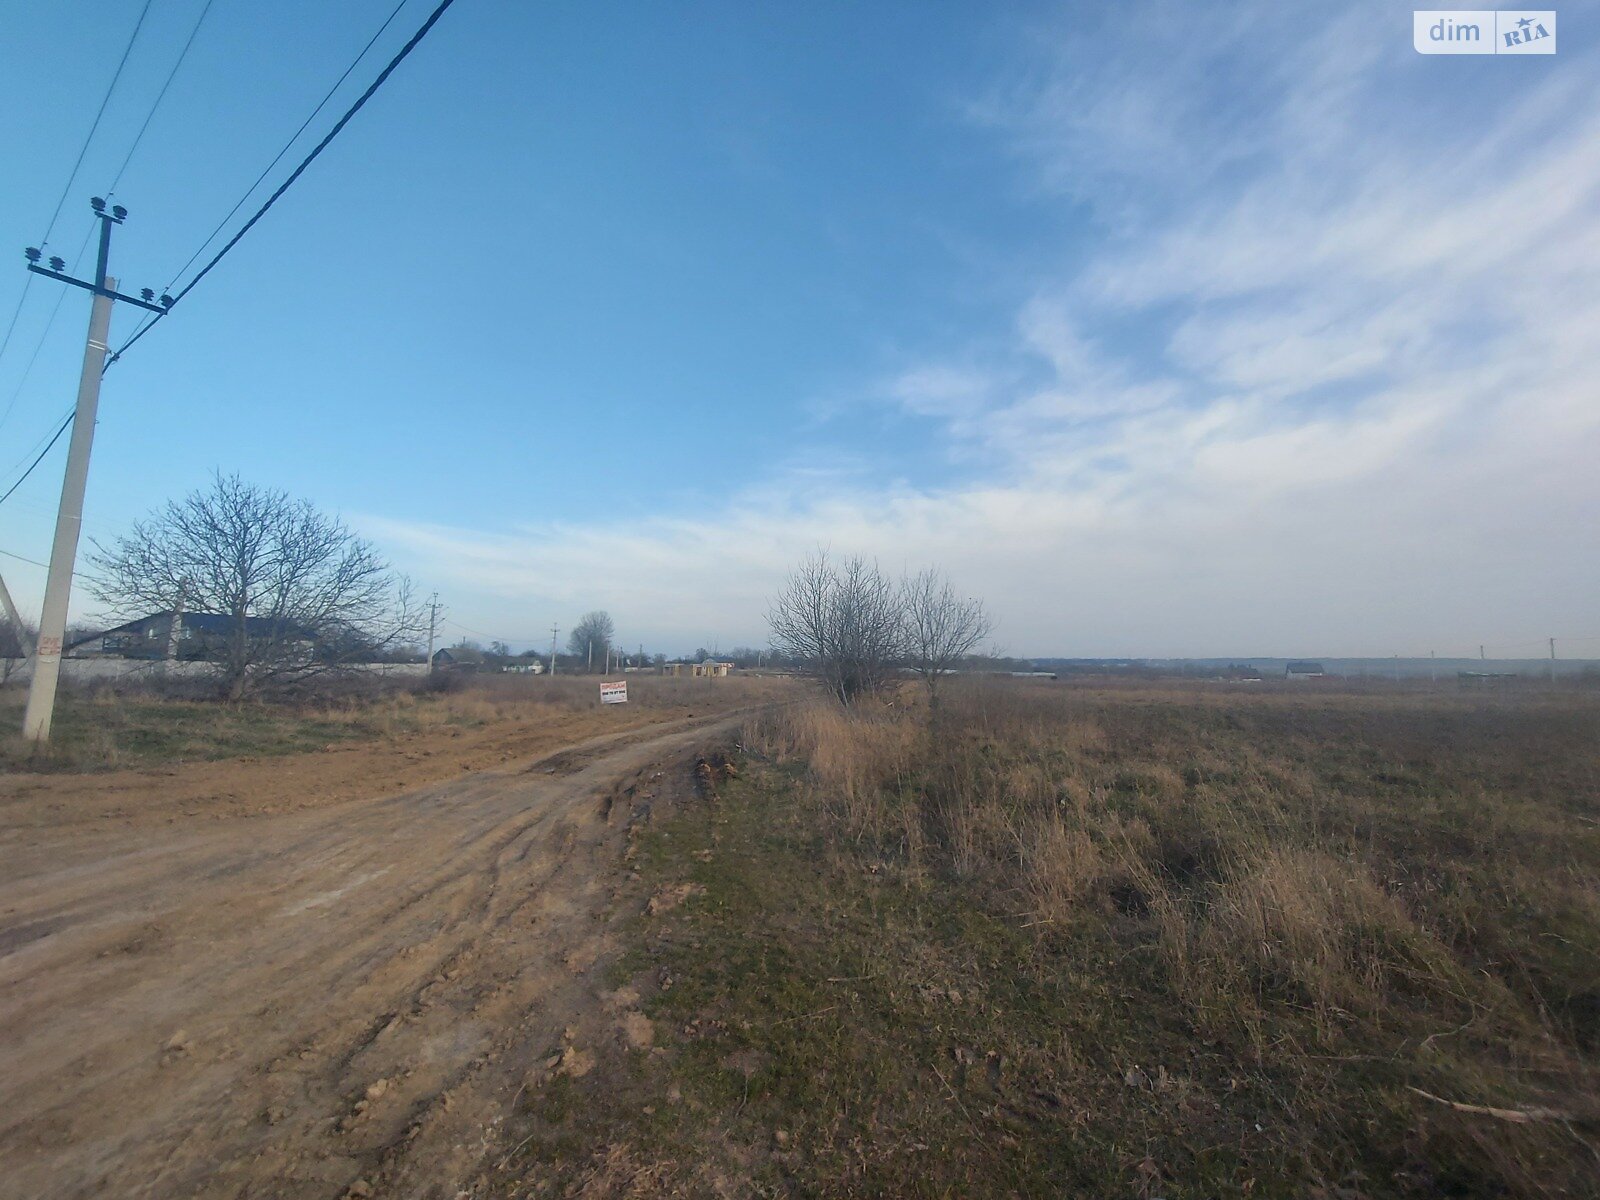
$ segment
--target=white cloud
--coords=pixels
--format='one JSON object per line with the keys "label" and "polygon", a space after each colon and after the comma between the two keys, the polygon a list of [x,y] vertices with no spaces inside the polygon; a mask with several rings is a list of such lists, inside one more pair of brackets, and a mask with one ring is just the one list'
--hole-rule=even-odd
{"label": "white cloud", "polygon": [[625,638],[669,646],[760,640],[766,600],[789,565],[816,545],[873,555],[892,568],[936,562],[993,603],[1008,647],[1026,653],[1442,653],[1557,628],[1599,634],[1592,522],[1600,510],[1600,337],[1600,118],[1575,103],[1576,56],[1521,64],[1509,103],[1465,105],[1459,117],[1427,89],[1448,87],[1453,62],[1418,58],[1378,5],[1339,11],[1318,28],[1302,6],[1246,5],[1197,23],[1189,6],[1146,5],[1112,31],[1041,31],[1028,67],[972,110],[1016,149],[1034,196],[1088,203],[1096,218],[1086,267],[1054,276],[1043,253],[1035,294],[1019,299],[1010,348],[940,347],[880,388],[887,404],[935,429],[952,456],[985,463],[986,476],[957,487],[865,486],[854,471],[819,490],[787,476],[700,517],[486,534],[368,518],[364,525],[420,573],[481,593],[481,619],[505,633],[595,604],[611,607]]}

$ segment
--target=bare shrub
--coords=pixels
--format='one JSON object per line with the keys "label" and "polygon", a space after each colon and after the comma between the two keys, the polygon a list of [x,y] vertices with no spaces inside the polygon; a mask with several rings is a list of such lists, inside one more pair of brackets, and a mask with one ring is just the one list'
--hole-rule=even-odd
{"label": "bare shrub", "polygon": [[904,626],[897,587],[872,562],[853,556],[836,563],[823,551],[806,560],[791,576],[767,615],[774,648],[824,683],[830,693],[845,705],[882,690],[890,680],[904,643]]}
{"label": "bare shrub", "polygon": [[964,659],[975,651],[993,630],[993,623],[980,600],[958,596],[945,576],[935,568],[928,568],[902,581],[900,595],[904,655],[908,664],[921,678],[928,692],[930,707],[938,708],[940,682]]}

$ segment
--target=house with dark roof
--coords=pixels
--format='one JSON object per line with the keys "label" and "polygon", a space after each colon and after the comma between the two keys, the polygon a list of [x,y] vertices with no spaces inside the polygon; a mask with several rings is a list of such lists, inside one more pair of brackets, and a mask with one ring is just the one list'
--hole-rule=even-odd
{"label": "house with dark roof", "polygon": [[1299,660],[1287,662],[1285,674],[1287,679],[1301,679],[1320,678],[1326,675],[1323,666],[1320,662]]}
{"label": "house with dark roof", "polygon": [[433,654],[432,664],[437,669],[451,669],[469,671],[483,670],[487,664],[487,657],[481,650],[466,646],[444,647]]}
{"label": "house with dark roof", "polygon": [[[238,619],[222,614],[184,612],[177,615],[176,630],[172,611],[151,614],[68,644],[66,650],[83,656],[154,660],[170,657],[190,661],[217,658],[239,633]],[[245,617],[243,633],[252,641],[269,641],[288,650],[311,654],[316,639],[310,632],[270,618]]]}

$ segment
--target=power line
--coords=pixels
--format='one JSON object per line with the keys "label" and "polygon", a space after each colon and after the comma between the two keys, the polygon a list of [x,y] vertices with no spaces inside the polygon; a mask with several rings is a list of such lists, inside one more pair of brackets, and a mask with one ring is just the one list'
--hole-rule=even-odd
{"label": "power line", "polygon": [[113,180],[106,194],[107,199],[112,195],[135,154],[156,113],[160,107],[174,79],[186,58],[215,0],[206,1],[178,57],[156,97]]}
{"label": "power line", "polygon": [[3,358],[4,353],[9,344],[30,288],[33,276],[30,272],[26,278],[21,294],[8,324],[5,334],[0,340],[0,358]]}
{"label": "power line", "polygon": [[503,636],[492,634],[465,626],[452,618],[446,617],[440,617],[440,625],[450,625],[463,632],[494,641],[501,641],[509,644],[518,643],[531,645],[538,644],[542,638],[518,636]]}
{"label": "power line", "polygon": [[490,639],[492,641],[521,642],[531,640],[520,637],[502,637],[465,626],[450,618],[442,618],[442,623],[452,625],[463,632]]}
{"label": "power line", "polygon": [[[52,328],[67,293],[64,289],[58,293],[50,313],[3,413],[0,413],[0,426],[4,425],[11,414]],[[92,220],[73,262],[72,271],[76,273],[95,229],[95,224]],[[29,283],[35,277],[30,272],[27,277]]]}
{"label": "power line", "polygon": [[38,567],[48,569],[48,564],[16,553],[4,550],[0,550],[0,554],[13,559]]}
{"label": "power line", "polygon": [[3,413],[0,413],[0,426],[3,426],[13,410],[58,314],[66,292],[63,290],[58,293],[49,317],[21,374]]}
{"label": "power line", "polygon": [[200,246],[174,275],[167,285],[168,291],[211,244],[302,134],[397,16],[408,0],[401,0],[388,17],[307,117]]}
{"label": "power line", "polygon": [[[50,564],[5,550],[0,550],[0,555],[47,570]],[[87,577],[82,572],[73,571],[74,577],[82,579]]]}
{"label": "power line", "polygon": [[130,37],[75,162],[74,166],[53,213],[45,234],[39,244],[41,248],[48,245],[50,236],[67,197],[81,167],[88,148],[98,127],[150,8],[153,0],[146,0]]}
{"label": "power line", "polygon": [[76,409],[69,411],[67,415],[43,449],[23,473],[0,498],[0,504],[4,503],[22,484],[50,451],[71,423]]}
{"label": "power line", "polygon": [[[42,248],[49,244],[49,239],[96,132],[150,8],[153,0],[146,0],[134,28],[88,132],[79,151],[68,180],[54,210],[45,234],[38,244]],[[4,337],[0,339],[0,358],[8,347],[31,285],[32,274],[26,278],[22,293],[8,324]]]}
{"label": "power line", "polygon": [[430,31],[454,0],[442,0],[426,20],[331,129],[257,211],[173,299],[166,310],[153,316],[109,358],[105,365],[106,370],[175,307],[234,247],[298,179],[311,164],[335,138]]}
{"label": "power line", "polygon": [[[188,54],[215,0],[206,1],[177,59],[152,104],[106,194],[108,198],[113,194],[136,152]],[[52,218],[50,229],[40,247],[48,243],[48,237],[60,212],[62,204],[81,164],[89,143],[105,109],[107,103],[150,6],[148,0],[141,15],[104,99],[75,165],[72,176]],[[60,308],[65,293],[60,293],[15,391],[0,419],[2,425],[13,408]],[[4,338],[0,340],[0,357],[8,346],[33,277],[30,273],[26,279],[23,291]],[[94,230],[95,223],[91,222],[90,229],[74,261],[73,270],[77,270],[88,241]]]}
{"label": "power line", "polygon": [[44,444],[51,434],[47,433],[42,436],[2,474],[9,475],[17,470],[35,454]]}

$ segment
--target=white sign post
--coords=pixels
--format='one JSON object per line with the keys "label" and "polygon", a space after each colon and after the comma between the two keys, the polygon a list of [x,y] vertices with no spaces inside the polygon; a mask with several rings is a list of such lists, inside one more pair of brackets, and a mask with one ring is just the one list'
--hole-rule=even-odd
{"label": "white sign post", "polygon": [[626,681],[612,683],[601,683],[600,688],[600,703],[605,704],[615,704],[626,703],[628,699]]}

